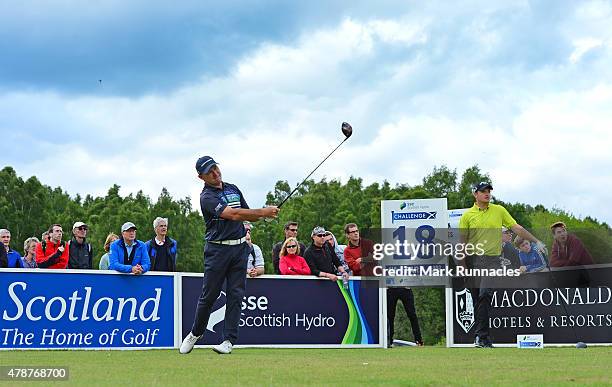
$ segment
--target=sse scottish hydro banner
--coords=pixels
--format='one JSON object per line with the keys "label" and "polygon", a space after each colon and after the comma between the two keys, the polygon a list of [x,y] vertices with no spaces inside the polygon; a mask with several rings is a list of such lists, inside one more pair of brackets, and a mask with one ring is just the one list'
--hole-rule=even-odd
{"label": "sse scottish hydro banner", "polygon": [[[291,278],[276,277],[247,279],[246,292],[242,302],[238,345],[269,346],[339,346],[348,345],[382,347],[383,327],[380,321],[386,321],[382,309],[382,293],[377,281],[370,281],[351,279],[347,290],[338,282],[320,280],[313,277]],[[183,275],[182,280],[182,338],[188,334],[192,325],[196,306],[202,285],[202,276],[193,276]],[[197,344],[202,345],[212,345],[221,343],[226,297],[223,291],[214,306],[204,335]]]}
{"label": "sse scottish hydro banner", "polygon": [[175,344],[174,276],[156,275],[137,276],[114,274],[87,274],[71,272],[46,272],[3,271],[0,277],[0,314],[2,318],[0,329],[0,349],[91,348],[173,348]]}

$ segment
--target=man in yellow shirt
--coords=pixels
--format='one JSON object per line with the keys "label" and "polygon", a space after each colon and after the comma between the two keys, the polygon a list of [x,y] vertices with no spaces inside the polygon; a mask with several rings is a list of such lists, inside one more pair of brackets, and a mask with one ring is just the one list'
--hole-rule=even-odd
{"label": "man in yellow shirt", "polygon": [[[536,243],[539,250],[546,252],[544,244],[538,240],[529,232],[515,221],[509,213],[503,206],[490,203],[492,186],[489,182],[481,182],[473,187],[473,195],[475,199],[475,205],[464,213],[460,219],[459,226],[462,243],[468,243],[474,246],[480,245],[482,255],[473,255],[467,258],[468,267],[482,269],[498,269],[502,267],[500,259],[502,246],[501,235],[502,226],[512,230],[516,235]],[[486,282],[481,278],[477,289],[472,289],[472,295],[477,295],[475,319],[476,328],[475,347],[493,347],[489,334],[489,311],[493,292],[491,288],[486,287]],[[461,261],[462,266],[466,263]]]}

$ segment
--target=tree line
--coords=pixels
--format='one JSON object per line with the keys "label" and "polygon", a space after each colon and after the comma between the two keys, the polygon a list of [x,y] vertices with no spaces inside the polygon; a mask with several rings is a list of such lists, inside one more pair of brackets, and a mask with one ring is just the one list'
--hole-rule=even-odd
{"label": "tree line", "polygon": [[[118,185],[111,186],[104,197],[71,195],[59,187],[53,188],[43,184],[34,176],[24,180],[8,165],[0,171],[0,228],[8,228],[12,235],[12,248],[22,253],[24,240],[31,236],[39,237],[53,222],[63,225],[67,239],[74,221],[82,221],[89,225],[88,239],[94,248],[94,268],[103,253],[103,243],[109,232],[120,235],[119,228],[126,221],[133,221],[138,227],[137,239],[148,240],[154,236],[152,221],[158,216],[169,218],[169,235],[178,241],[177,271],[198,272],[203,271],[204,223],[198,207],[194,208],[189,197],[175,199],[165,187],[154,201],[141,191],[122,196]],[[361,178],[352,177],[344,184],[337,180],[306,181],[294,196],[284,205],[278,220],[270,222],[258,221],[252,229],[252,241],[261,247],[266,263],[266,273],[273,273],[271,258],[272,245],[284,239],[283,224],[290,220],[300,222],[298,238],[308,246],[312,227],[319,225],[333,232],[341,244],[347,243],[342,228],[348,222],[357,223],[361,229],[380,228],[380,200],[401,200],[446,197],[449,209],[470,207],[474,204],[470,186],[481,181],[490,181],[495,187],[495,182],[476,165],[466,169],[460,176],[457,171],[443,165],[435,168],[417,185],[400,184],[392,185],[386,181],[365,186]],[[495,196],[495,202],[504,205],[520,224],[533,230],[537,237],[550,247],[552,239],[547,227],[554,221],[561,220],[584,241],[597,262],[612,262],[608,253],[612,247],[610,226],[591,217],[580,219],[564,211],[520,203],[507,203]],[[431,288],[427,289],[415,289],[415,300],[422,327],[424,339],[427,344],[442,342],[445,333],[444,322],[444,289]],[[272,191],[267,194],[266,204],[278,204],[292,191],[288,181],[277,181]],[[398,310],[396,328],[398,338],[411,338],[409,324],[403,311]]]}

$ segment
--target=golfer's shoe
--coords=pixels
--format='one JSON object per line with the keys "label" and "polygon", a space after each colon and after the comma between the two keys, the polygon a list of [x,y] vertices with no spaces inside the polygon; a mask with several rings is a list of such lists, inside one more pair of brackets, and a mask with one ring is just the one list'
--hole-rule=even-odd
{"label": "golfer's shoe", "polygon": [[225,340],[220,344],[212,347],[213,351],[214,351],[219,354],[231,354],[233,345],[232,344],[229,340]]}
{"label": "golfer's shoe", "polygon": [[477,348],[494,348],[493,344],[490,340],[489,338],[481,338],[478,336],[477,335],[475,339],[474,346]]}
{"label": "golfer's shoe", "polygon": [[201,336],[196,336],[194,335],[190,332],[185,338],[182,343],[180,347],[179,352],[182,354],[187,354],[191,352],[194,346]]}

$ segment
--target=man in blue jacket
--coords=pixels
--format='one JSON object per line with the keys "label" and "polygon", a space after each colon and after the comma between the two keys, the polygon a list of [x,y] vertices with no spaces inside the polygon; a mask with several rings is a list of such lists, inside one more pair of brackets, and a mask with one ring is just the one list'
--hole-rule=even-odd
{"label": "man in blue jacket", "polygon": [[153,222],[153,226],[156,236],[145,243],[146,245],[148,254],[150,258],[152,271],[157,271],[176,272],[177,241],[167,236],[168,230],[168,218],[157,217]]}
{"label": "man in blue jacket", "polygon": [[150,260],[145,243],[136,239],[136,226],[131,222],[125,222],[121,228],[122,238],[112,243],[110,247],[109,258],[109,269],[124,273],[131,273],[138,275],[145,273],[150,269]]}
{"label": "man in blue jacket", "polygon": [[7,229],[0,229],[0,247],[6,251],[7,263],[7,268],[22,268],[23,266],[20,254],[16,251],[10,248],[11,232]]}

